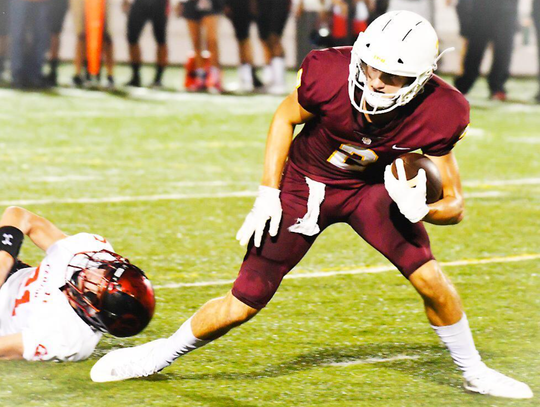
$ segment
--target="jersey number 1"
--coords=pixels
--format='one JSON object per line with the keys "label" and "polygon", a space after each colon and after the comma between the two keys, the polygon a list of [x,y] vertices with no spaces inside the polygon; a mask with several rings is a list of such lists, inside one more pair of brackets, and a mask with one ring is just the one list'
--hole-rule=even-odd
{"label": "jersey number 1", "polygon": [[[30,293],[27,289],[25,291],[21,297],[16,299],[12,314],[12,316],[16,316],[16,310],[19,305],[26,303],[30,301]],[[38,266],[33,276],[26,281],[25,287],[29,286],[29,285],[37,280],[39,274],[40,268],[39,266]]]}

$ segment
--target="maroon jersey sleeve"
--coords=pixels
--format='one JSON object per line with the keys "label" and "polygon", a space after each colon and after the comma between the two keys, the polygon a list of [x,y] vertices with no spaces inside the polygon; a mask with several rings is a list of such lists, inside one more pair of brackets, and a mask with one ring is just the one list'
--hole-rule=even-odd
{"label": "maroon jersey sleeve", "polygon": [[304,60],[299,70],[297,86],[298,100],[301,106],[308,111],[316,115],[324,114],[324,105],[328,104],[336,95],[340,90],[343,83],[334,79],[343,75],[343,61],[347,62],[344,67],[348,68],[348,57],[346,47],[342,49],[334,48],[311,51]]}
{"label": "maroon jersey sleeve", "polygon": [[427,126],[431,132],[437,135],[432,144],[422,148],[423,153],[432,156],[442,156],[448,154],[465,134],[468,128],[470,120],[470,108],[468,103],[464,96],[452,87],[448,86],[449,87],[438,93],[437,101],[431,104],[431,114]]}

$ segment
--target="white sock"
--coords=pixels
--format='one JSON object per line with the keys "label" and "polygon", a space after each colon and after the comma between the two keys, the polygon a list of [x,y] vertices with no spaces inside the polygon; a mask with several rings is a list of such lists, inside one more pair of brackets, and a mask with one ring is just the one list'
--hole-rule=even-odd
{"label": "white sock", "polygon": [[283,57],[274,57],[271,61],[271,67],[274,81],[273,84],[277,86],[285,86],[285,61]]}
{"label": "white sock", "polygon": [[253,89],[253,75],[252,73],[253,69],[251,65],[247,63],[243,63],[245,64],[241,64],[238,68],[238,74],[241,87],[248,89],[248,90]]}
{"label": "white sock", "polygon": [[475,346],[466,315],[464,313],[462,319],[455,324],[447,326],[431,326],[449,351],[454,362],[462,372],[466,379],[474,377],[480,372],[486,368],[485,364],[481,361],[480,355]]}
{"label": "white sock", "polygon": [[267,87],[273,85],[274,81],[274,75],[273,70],[271,65],[264,65],[262,75],[263,73],[263,81],[264,83]]}
{"label": "white sock", "polygon": [[192,316],[181,325],[179,329],[163,343],[162,348],[160,352],[162,356],[163,363],[166,363],[164,367],[168,366],[174,362],[177,358],[203,346],[212,341],[209,340],[203,340],[195,337],[192,330],[191,325]]}

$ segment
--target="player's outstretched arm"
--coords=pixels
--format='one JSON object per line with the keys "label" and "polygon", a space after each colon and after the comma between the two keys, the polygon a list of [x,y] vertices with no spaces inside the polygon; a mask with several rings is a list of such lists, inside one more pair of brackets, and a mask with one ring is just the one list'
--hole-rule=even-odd
{"label": "player's outstretched arm", "polygon": [[36,246],[45,251],[53,244],[57,241],[66,237],[64,233],[48,220],[33,213],[23,208],[14,206],[6,208],[0,219],[0,286],[3,284],[16,259],[24,235],[28,236]]}
{"label": "player's outstretched arm", "polygon": [[429,212],[423,221],[435,224],[444,225],[457,224],[464,218],[464,201],[458,165],[454,155],[451,151],[449,154],[440,157],[428,156],[437,166],[441,175],[443,192],[443,198],[435,203],[428,205]]}
{"label": "player's outstretched arm", "polygon": [[23,345],[22,334],[20,333],[0,337],[0,359],[7,360],[12,360],[23,359],[24,346]]}
{"label": "player's outstretched arm", "polygon": [[306,110],[299,103],[296,89],[280,105],[275,113],[268,133],[265,154],[263,176],[259,192],[252,210],[247,216],[236,236],[241,245],[246,245],[254,234],[254,243],[256,247],[260,246],[267,221],[270,220],[269,234],[275,237],[278,231],[282,213],[279,188],[282,174],[292,141],[296,124],[304,123],[315,116]]}

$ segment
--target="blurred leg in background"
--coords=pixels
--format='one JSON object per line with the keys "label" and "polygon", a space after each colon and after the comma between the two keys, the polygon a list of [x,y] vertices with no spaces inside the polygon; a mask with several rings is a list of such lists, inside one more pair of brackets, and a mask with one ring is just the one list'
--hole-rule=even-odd
{"label": "blurred leg in background", "polygon": [[[186,85],[187,91],[202,91],[207,90],[212,93],[220,93],[222,90],[222,76],[219,61],[218,25],[221,12],[222,14],[223,6],[220,0],[189,0],[184,3],[179,3],[178,15],[184,16],[188,23],[188,28],[193,46],[193,60],[186,63],[186,66],[191,65],[186,73],[189,76],[193,76],[192,81],[187,80]],[[203,54],[203,38],[206,39],[206,47],[209,53],[207,60],[208,62],[207,67]]]}
{"label": "blurred leg in background", "polygon": [[261,88],[262,84],[256,75],[254,65],[252,42],[250,36],[250,26],[255,20],[255,14],[256,8],[255,0],[227,0],[225,4],[225,14],[230,20],[233,26],[238,44],[239,54],[238,79],[238,92],[247,93],[253,92],[257,88]]}
{"label": "blurred leg in background", "polygon": [[151,18],[154,37],[157,45],[156,64],[156,69],[154,79],[152,85],[154,87],[162,87],[162,80],[163,74],[168,64],[168,54],[167,37],[166,33],[168,20],[169,3],[168,0],[157,0],[153,2],[153,6],[151,12]]}
{"label": "blurred leg in background", "polygon": [[46,86],[42,71],[46,53],[49,46],[49,31],[47,23],[48,11],[48,5],[47,1],[12,0],[10,7],[10,31],[11,43],[10,48],[12,80],[12,86],[19,88],[42,88]]}
{"label": "blurred leg in background", "polygon": [[62,31],[63,25],[68,8],[68,0],[49,0],[49,10],[48,23],[51,36],[51,40],[49,54],[49,73],[46,79],[50,85],[57,86],[58,81],[57,80],[58,75],[57,72],[59,61],[60,37]]}
{"label": "blurred leg in background", "polygon": [[488,43],[493,43],[493,61],[488,80],[491,99],[503,101],[507,99],[504,85],[509,76],[509,70],[513,46],[513,41],[517,25],[517,8],[518,0],[501,0],[494,2],[487,0],[473,0],[471,7],[471,21],[475,21],[468,34],[468,42],[463,65],[463,74],[455,79],[455,87],[466,95],[472,87],[480,74],[480,66]]}
{"label": "blurred leg in background", "polygon": [[75,28],[76,42],[74,58],[74,67],[73,84],[77,87],[82,87],[88,78],[83,75],[83,67],[86,67],[86,50],[85,29],[84,8],[85,6],[84,1],[78,0],[70,0],[70,8],[73,19],[74,27]]}
{"label": "blurred leg in background", "polygon": [[290,12],[291,4],[291,0],[257,0],[257,23],[261,40],[265,43],[266,48],[265,51],[267,60],[270,59],[270,68],[263,74],[269,94],[284,94],[286,91],[285,74],[286,70],[284,49],[281,40],[284,28]]}
{"label": "blurred leg in background", "polygon": [[534,0],[533,3],[532,15],[536,33],[537,56],[538,62],[538,83],[539,85],[538,92],[535,98],[538,103],[540,103],[540,0]]}
{"label": "blurred leg in background", "polygon": [[6,68],[6,65],[8,53],[9,31],[9,10],[10,0],[0,0],[0,83],[2,83],[4,79],[3,78],[4,72]]}
{"label": "blurred leg in background", "polygon": [[[324,39],[324,37],[328,37],[329,33],[327,21],[327,11],[323,0],[300,0],[296,6],[295,15],[297,23],[296,28],[296,44],[297,52],[296,65],[299,67],[305,57],[312,49],[319,48],[319,45],[322,45],[320,39]],[[320,33],[320,29],[326,29],[325,33]],[[315,37],[320,41],[314,41]]]}

